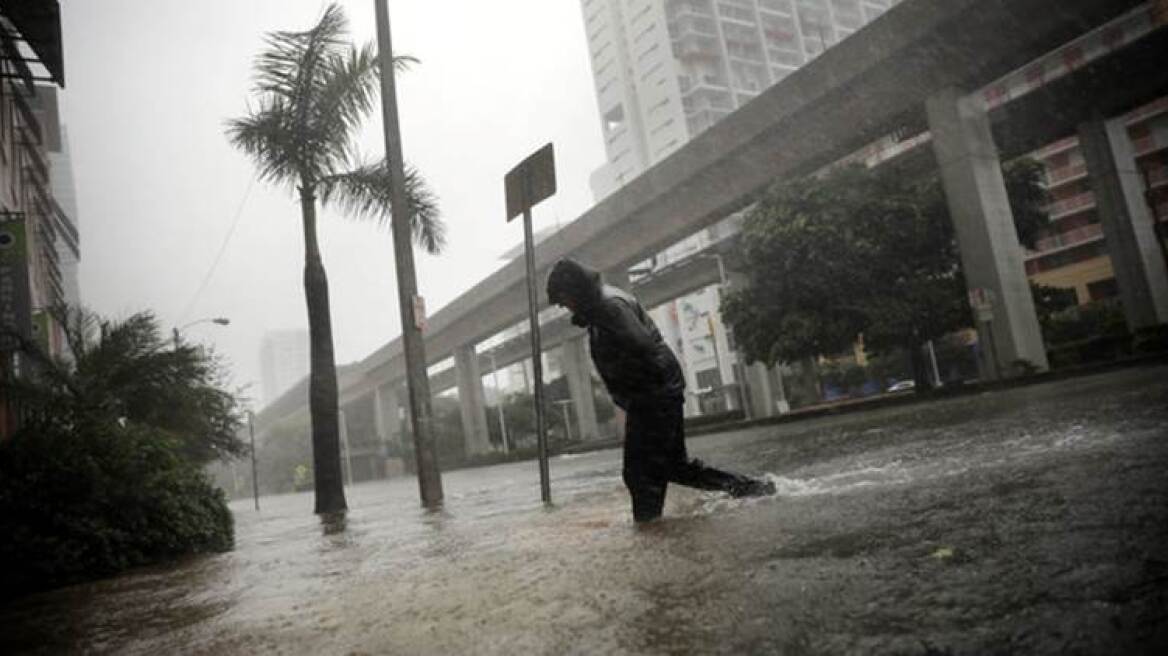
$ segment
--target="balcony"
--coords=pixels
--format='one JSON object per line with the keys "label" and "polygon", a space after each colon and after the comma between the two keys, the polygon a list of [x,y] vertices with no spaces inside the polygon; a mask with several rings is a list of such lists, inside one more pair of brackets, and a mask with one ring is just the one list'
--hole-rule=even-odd
{"label": "balcony", "polygon": [[1168,166],[1149,167],[1144,172],[1144,176],[1148,189],[1155,189],[1168,183]]}
{"label": "balcony", "polygon": [[1065,199],[1053,202],[1046,207],[1050,220],[1056,220],[1095,207],[1095,200],[1092,192],[1088,191]]}
{"label": "balcony", "polygon": [[682,31],[672,42],[674,53],[679,59],[716,59],[720,57],[720,50],[716,37],[691,31]]}
{"label": "balcony", "polygon": [[1133,153],[1135,157],[1140,157],[1155,152],[1163,147],[1157,143],[1154,134],[1150,133],[1146,135],[1132,140]]}
{"label": "balcony", "polygon": [[1097,239],[1102,237],[1102,225],[1097,223],[1083,226],[1038,240],[1035,245],[1035,250],[1027,253],[1027,259],[1047,255],[1054,251],[1068,248]]}
{"label": "balcony", "polygon": [[1054,169],[1048,169],[1046,173],[1048,187],[1053,187],[1077,179],[1079,179],[1087,175],[1087,166],[1085,162],[1076,162]]}
{"label": "balcony", "polygon": [[687,115],[707,110],[721,110],[730,111],[735,108],[734,101],[726,86],[716,86],[702,82],[694,86],[688,93],[683,96],[683,107]]}

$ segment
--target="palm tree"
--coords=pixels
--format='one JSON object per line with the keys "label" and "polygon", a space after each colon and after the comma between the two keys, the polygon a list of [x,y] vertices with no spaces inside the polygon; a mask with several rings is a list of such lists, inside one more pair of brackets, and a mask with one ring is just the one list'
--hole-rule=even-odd
{"label": "palm tree", "polygon": [[[275,31],[266,36],[266,48],[254,59],[256,104],[244,117],[228,120],[226,132],[231,143],[253,158],[261,180],[279,183],[299,193],[305,245],[304,285],[310,332],[310,405],[315,483],[315,513],[338,513],[346,509],[341,476],[338,431],[338,395],[327,281],[316,236],[316,202],[334,203],[354,215],[386,221],[391,215],[388,167],[384,161],[372,163],[360,162],[354,153],[353,135],[373,106],[379,75],[377,50],[369,43],[359,49],[344,41],[348,24],[341,8],[330,4],[314,27],[304,32]],[[439,219],[435,198],[416,171],[407,168],[406,181],[410,206],[393,212],[393,220],[409,220],[414,240],[430,253],[437,253],[444,245],[444,228]],[[398,56],[393,62],[399,71],[416,60]]]}
{"label": "palm tree", "polygon": [[0,396],[13,400],[22,408],[25,419],[38,428],[57,423],[72,432],[101,432],[97,425],[115,423],[145,427],[167,442],[170,449],[185,461],[200,467],[216,459],[229,459],[246,453],[236,434],[243,423],[238,398],[222,388],[224,371],[218,358],[203,348],[165,338],[152,312],[139,312],[120,322],[103,319],[87,310],[60,305],[48,310],[63,333],[67,350],[62,355],[52,355],[40,343],[9,330],[0,331],[3,336],[17,343],[28,373],[24,376],[0,381]]}

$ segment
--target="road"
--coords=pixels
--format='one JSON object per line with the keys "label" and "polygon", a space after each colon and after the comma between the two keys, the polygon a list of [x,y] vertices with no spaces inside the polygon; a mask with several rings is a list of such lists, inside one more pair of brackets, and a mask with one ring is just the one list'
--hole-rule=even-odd
{"label": "road", "polygon": [[0,653],[429,654],[799,654],[1164,653],[1168,635],[1168,366],[1147,366],[1062,381],[690,439],[690,451],[711,463],[770,476],[780,489],[777,496],[743,501],[671,486],[664,520],[641,530],[632,525],[615,449],[552,460],[554,509],[541,508],[534,462],[447,473],[447,508],[439,514],[421,511],[414,479],[362,484],[350,489],[351,510],[344,531],[324,531],[311,512],[310,495],[264,497],[258,514],[248,500],[236,502],[237,550],[29,597],[0,608]]}

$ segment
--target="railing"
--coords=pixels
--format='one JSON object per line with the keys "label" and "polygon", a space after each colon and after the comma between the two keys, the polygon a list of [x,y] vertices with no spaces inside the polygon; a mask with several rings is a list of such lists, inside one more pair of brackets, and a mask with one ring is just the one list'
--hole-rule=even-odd
{"label": "railing", "polygon": [[1053,249],[1069,247],[1092,240],[1102,235],[1102,224],[1089,224],[1036,241],[1034,254],[1043,254]]}
{"label": "railing", "polygon": [[1047,207],[1047,211],[1051,219],[1055,219],[1088,208],[1094,207],[1095,202],[1093,193],[1088,191],[1071,197],[1050,203]]}
{"label": "railing", "polygon": [[1150,168],[1145,171],[1145,177],[1148,187],[1151,188],[1159,185],[1168,182],[1168,166],[1159,166]]}
{"label": "railing", "polygon": [[1146,135],[1132,140],[1132,145],[1135,156],[1140,156],[1155,151],[1158,147],[1155,136],[1152,132]]}
{"label": "railing", "polygon": [[1052,186],[1073,178],[1080,177],[1087,173],[1087,166],[1085,162],[1077,162],[1054,169],[1048,169],[1047,174],[1048,184]]}

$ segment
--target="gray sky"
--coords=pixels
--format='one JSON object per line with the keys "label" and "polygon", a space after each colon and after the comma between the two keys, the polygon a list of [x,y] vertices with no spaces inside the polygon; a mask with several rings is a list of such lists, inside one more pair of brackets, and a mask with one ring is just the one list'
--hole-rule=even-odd
{"label": "gray sky", "polygon": [[[62,117],[69,132],[78,196],[82,242],[81,280],[83,303],[105,316],[122,317],[139,310],[153,310],[167,328],[215,315],[231,318],[228,328],[204,323],[187,328],[187,338],[211,344],[230,361],[236,385],[255,383],[250,395],[259,399],[259,344],[265,330],[307,328],[301,280],[303,253],[298,204],[289,191],[255,182],[251,163],[226,143],[223,120],[244,113],[251,83],[251,65],[266,30],[308,28],[326,5],[316,0],[103,0],[62,3],[67,86],[62,95]],[[398,95],[406,160],[420,168],[439,196],[451,243],[440,257],[418,254],[419,286],[431,313],[504,264],[499,255],[522,240],[521,221],[504,222],[502,177],[515,163],[547,141],[555,142],[559,193],[535,209],[536,228],[571,221],[592,205],[587,176],[604,158],[579,4],[576,0],[389,0],[395,51],[419,57],[421,64],[399,78]],[[401,333],[389,231],[325,210],[318,227],[328,274],[338,364],[359,359]],[[374,40],[373,0],[343,1],[355,42]],[[360,141],[370,157],[384,154],[379,112],[374,112]],[[204,290],[196,296],[242,205],[239,222]]]}

